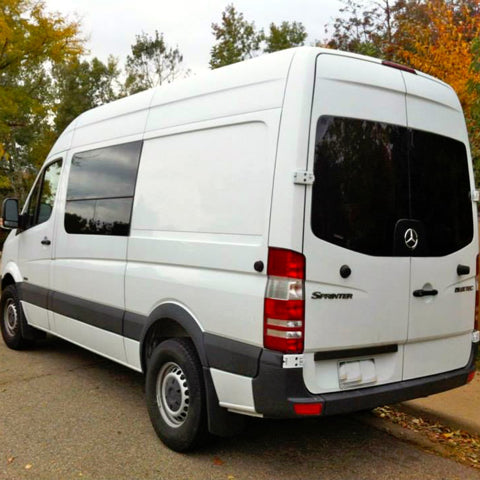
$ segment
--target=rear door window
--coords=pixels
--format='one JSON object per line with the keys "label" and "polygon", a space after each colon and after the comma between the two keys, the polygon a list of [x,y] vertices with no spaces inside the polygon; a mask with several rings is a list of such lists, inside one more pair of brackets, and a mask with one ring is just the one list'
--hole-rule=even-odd
{"label": "rear door window", "polygon": [[426,240],[429,256],[443,256],[454,252],[464,247],[470,243],[473,237],[471,194],[466,148],[464,144],[453,139],[431,133],[413,130],[412,135],[412,147],[410,151],[411,191],[411,216],[423,223],[427,236]]}
{"label": "rear door window", "polygon": [[405,255],[440,256],[454,252],[470,243],[473,237],[472,212],[466,148],[461,142],[442,136],[385,123],[331,116],[321,116],[317,124],[314,167],[315,181],[313,187],[311,225],[313,233],[321,239],[342,247],[365,254],[379,256],[392,256],[398,254],[399,229],[413,225],[418,226],[422,248],[416,251],[404,251]]}
{"label": "rear door window", "polygon": [[324,116],[318,120],[316,136],[312,214],[311,222],[313,233],[318,237],[331,243],[362,253],[381,256],[392,255],[394,230],[397,220],[408,217],[408,185],[405,128],[388,124],[355,119]]}

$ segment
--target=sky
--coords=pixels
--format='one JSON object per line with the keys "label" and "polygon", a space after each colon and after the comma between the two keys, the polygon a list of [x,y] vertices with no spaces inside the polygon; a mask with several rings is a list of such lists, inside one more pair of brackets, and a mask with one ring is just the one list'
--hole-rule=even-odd
{"label": "sky", "polygon": [[207,69],[214,38],[211,29],[212,22],[220,23],[222,12],[229,3],[233,3],[238,11],[243,13],[246,20],[255,22],[256,27],[267,29],[271,21],[278,25],[283,21],[298,21],[303,23],[308,34],[307,44],[325,38],[325,24],[332,22],[342,4],[339,0],[234,0],[145,0],[46,0],[47,10],[59,12],[66,17],[81,20],[83,35],[88,39],[87,46],[91,56],[95,56],[105,62],[110,53],[119,58],[122,65],[130,49],[130,45],[135,42],[135,35],[144,32],[151,34],[156,30],[163,32],[166,42],[171,46],[177,45],[184,58],[183,68],[189,68],[194,73]]}

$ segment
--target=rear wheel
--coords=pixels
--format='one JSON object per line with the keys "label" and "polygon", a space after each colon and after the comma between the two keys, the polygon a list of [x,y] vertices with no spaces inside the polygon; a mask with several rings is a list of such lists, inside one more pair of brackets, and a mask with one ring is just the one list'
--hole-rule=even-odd
{"label": "rear wheel", "polygon": [[180,452],[190,450],[196,446],[207,434],[205,395],[201,364],[191,340],[184,338],[168,339],[159,344],[154,351],[148,365],[146,380],[146,392],[148,411],[155,430],[160,439],[170,448]]}
{"label": "rear wheel", "polygon": [[1,330],[2,336],[7,346],[12,349],[19,350],[27,348],[32,346],[33,341],[25,338],[22,333],[22,323],[26,322],[22,308],[15,285],[9,285],[2,291],[1,302],[1,312],[2,316],[1,321]]}

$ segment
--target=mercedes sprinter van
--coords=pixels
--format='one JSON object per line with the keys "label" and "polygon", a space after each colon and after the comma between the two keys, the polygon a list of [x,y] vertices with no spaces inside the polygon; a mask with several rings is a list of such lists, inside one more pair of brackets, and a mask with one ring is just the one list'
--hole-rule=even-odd
{"label": "mercedes sprinter van", "polygon": [[436,393],[468,383],[473,375],[479,335],[476,324],[478,234],[476,193],[466,127],[459,99],[450,86],[423,73],[381,60],[325,49],[302,47],[267,55],[133,95],[83,113],[62,133],[48,156],[21,211],[15,198],[3,203],[3,226],[12,230],[4,246],[2,261],[1,329],[6,344],[13,349],[25,348],[46,331],[145,374],[148,411],[157,434],[171,448],[182,452],[195,446],[206,432],[226,436],[238,430],[244,415],[285,418],[340,414]]}

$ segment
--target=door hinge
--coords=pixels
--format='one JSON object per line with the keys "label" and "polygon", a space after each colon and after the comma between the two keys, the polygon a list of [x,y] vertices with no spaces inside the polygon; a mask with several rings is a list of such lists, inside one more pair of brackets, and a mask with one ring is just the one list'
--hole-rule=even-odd
{"label": "door hinge", "polygon": [[294,182],[295,184],[306,185],[312,185],[314,182],[315,178],[313,173],[307,171],[299,170],[294,173]]}
{"label": "door hinge", "polygon": [[472,201],[477,202],[479,202],[480,196],[480,194],[478,190],[475,190],[471,192],[471,197]]}

